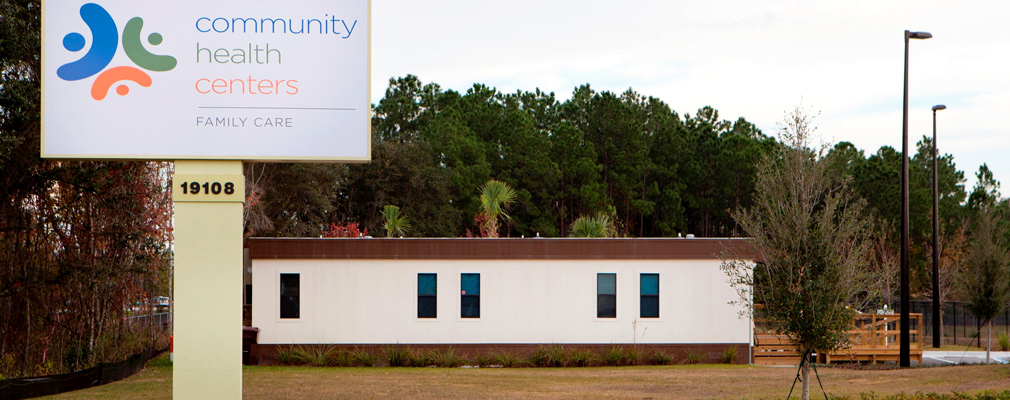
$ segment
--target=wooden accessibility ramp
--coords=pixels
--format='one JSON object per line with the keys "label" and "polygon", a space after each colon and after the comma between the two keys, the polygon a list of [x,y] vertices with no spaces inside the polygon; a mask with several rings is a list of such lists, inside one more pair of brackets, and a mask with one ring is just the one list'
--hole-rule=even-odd
{"label": "wooden accessibility ramp", "polygon": [[[859,362],[898,361],[900,354],[899,333],[900,314],[862,314],[855,316],[852,327],[848,332],[848,344],[843,348],[833,352],[817,355],[817,361],[821,363],[842,362]],[[754,337],[754,365],[799,365],[801,356],[796,347],[788,336],[772,332],[756,330]],[[911,313],[910,318],[910,358],[921,363],[923,351],[922,336],[922,313]]]}

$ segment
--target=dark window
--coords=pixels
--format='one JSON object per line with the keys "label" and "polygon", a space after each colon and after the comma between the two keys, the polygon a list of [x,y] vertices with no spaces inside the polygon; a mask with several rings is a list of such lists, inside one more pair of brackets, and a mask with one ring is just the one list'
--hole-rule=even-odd
{"label": "dark window", "polygon": [[612,273],[598,273],[597,278],[597,318],[616,318],[616,274]]}
{"label": "dark window", "polygon": [[651,273],[643,273],[640,277],[640,318],[659,318],[659,274]]}
{"label": "dark window", "polygon": [[461,275],[461,318],[480,318],[480,274],[474,273],[465,273]]}
{"label": "dark window", "polygon": [[280,318],[285,319],[299,319],[299,302],[300,274],[294,273],[282,273],[280,276]]}
{"label": "dark window", "polygon": [[437,318],[437,275],[433,273],[419,273],[417,279],[418,289],[417,318]]}
{"label": "dark window", "polygon": [[245,296],[246,294],[245,303],[247,305],[251,305],[252,297],[252,285],[250,284],[246,284],[245,287]]}

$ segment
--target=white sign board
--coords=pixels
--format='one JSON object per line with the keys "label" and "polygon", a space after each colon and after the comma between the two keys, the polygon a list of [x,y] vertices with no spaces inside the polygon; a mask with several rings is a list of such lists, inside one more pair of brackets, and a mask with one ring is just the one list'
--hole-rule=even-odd
{"label": "white sign board", "polygon": [[366,0],[241,0],[168,0],[152,1],[118,0],[72,1],[50,0],[43,2],[43,95],[42,156],[47,158],[260,160],[321,161],[368,161],[370,154],[370,115],[369,94],[370,2]]}

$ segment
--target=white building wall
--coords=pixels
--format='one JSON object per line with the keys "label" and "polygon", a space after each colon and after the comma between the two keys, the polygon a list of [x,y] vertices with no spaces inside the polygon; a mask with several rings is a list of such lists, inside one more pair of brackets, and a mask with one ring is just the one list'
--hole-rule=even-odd
{"label": "white building wall", "polygon": [[[308,344],[315,343],[360,344],[394,343],[409,344],[569,343],[574,344],[642,343],[750,343],[752,322],[738,315],[739,307],[727,303],[738,298],[719,266],[720,260],[289,260],[255,259],[253,263],[253,326],[260,328],[259,344]],[[279,319],[280,293],[279,277],[281,273],[300,273],[300,318],[296,320]],[[660,318],[639,318],[639,273],[660,273]],[[437,273],[437,319],[417,319],[417,273]],[[480,273],[480,319],[460,318],[460,273]],[[617,318],[597,318],[597,273],[617,273]]]}

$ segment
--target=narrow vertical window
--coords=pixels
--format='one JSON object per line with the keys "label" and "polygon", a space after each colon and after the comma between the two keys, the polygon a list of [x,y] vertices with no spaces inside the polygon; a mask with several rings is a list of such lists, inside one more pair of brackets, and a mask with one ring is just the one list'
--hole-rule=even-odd
{"label": "narrow vertical window", "polygon": [[437,274],[433,273],[419,273],[417,277],[418,288],[417,311],[417,318],[437,318]]}
{"label": "narrow vertical window", "polygon": [[599,273],[597,277],[597,318],[616,318],[616,274],[612,273]]}
{"label": "narrow vertical window", "polygon": [[659,318],[659,274],[651,273],[644,273],[640,275],[640,318]]}
{"label": "narrow vertical window", "polygon": [[476,273],[465,273],[461,275],[461,318],[480,318],[480,274]]}
{"label": "narrow vertical window", "polygon": [[300,274],[294,273],[282,273],[280,276],[280,318],[285,319],[296,319],[300,318],[299,306],[300,278]]}

